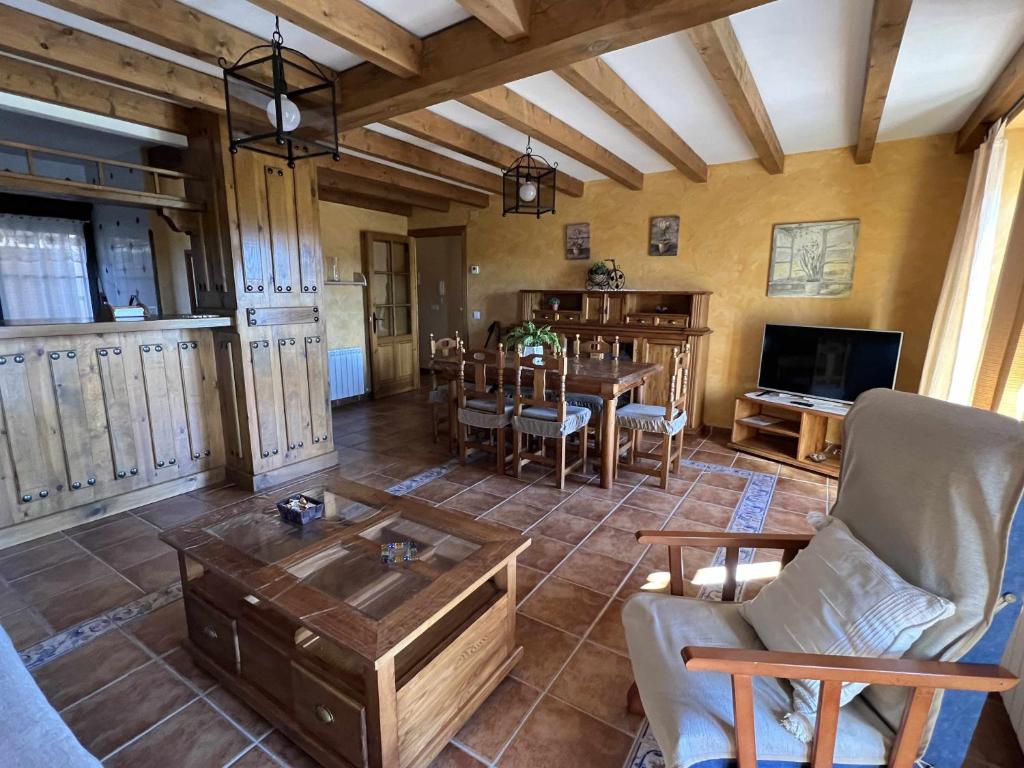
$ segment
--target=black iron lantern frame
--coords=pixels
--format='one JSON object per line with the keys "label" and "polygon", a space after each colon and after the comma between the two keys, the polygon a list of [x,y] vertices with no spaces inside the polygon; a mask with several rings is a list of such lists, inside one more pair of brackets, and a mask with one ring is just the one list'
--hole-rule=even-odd
{"label": "black iron lantern frame", "polygon": [[[221,56],[219,63],[222,68],[231,152],[236,153],[240,147],[287,160],[289,167],[294,168],[296,160],[329,155],[336,161],[340,159],[334,78],[302,52],[285,46],[278,19],[275,19],[275,30],[269,44],[254,47],[242,54],[233,65]],[[298,123],[292,130],[284,130],[290,118]],[[261,130],[269,124],[272,130]]]}
{"label": "black iron lantern frame", "polygon": [[538,219],[543,213],[555,213],[555,203],[557,163],[549,164],[544,158],[533,154],[529,138],[525,152],[503,172],[503,217],[509,213],[535,215]]}

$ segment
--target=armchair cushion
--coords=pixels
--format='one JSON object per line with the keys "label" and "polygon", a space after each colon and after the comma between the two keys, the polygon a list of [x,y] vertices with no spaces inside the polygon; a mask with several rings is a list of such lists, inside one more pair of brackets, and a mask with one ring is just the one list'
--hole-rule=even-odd
{"label": "armchair cushion", "polygon": [[[773,582],[766,585],[754,599],[740,606],[741,615],[750,623],[768,650],[879,658],[901,658],[925,629],[954,614],[954,604],[908,583],[860,542],[841,520],[832,520]],[[820,684],[813,680],[793,680],[794,713],[787,716],[783,725],[801,740],[811,740]],[[844,706],[867,686],[863,683],[844,683],[840,701]]]}
{"label": "armchair cushion", "polygon": [[[659,594],[640,594],[627,599],[622,614],[631,661],[645,711],[668,768],[735,766],[736,753],[730,676],[722,673],[687,671],[679,653],[685,645],[698,645],[764,649],[752,627],[741,616],[738,604],[707,601]],[[791,690],[787,683],[774,678],[754,678],[756,738],[759,762],[778,767],[810,762],[810,746],[792,737],[778,721],[791,707]],[[834,761],[837,766],[885,765],[893,731],[859,697],[841,710]]]}

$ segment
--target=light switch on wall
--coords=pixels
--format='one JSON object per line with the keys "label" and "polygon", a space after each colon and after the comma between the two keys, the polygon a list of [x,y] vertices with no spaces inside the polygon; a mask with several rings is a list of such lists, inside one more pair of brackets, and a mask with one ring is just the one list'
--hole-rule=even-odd
{"label": "light switch on wall", "polygon": [[480,273],[480,266],[478,265],[472,265],[470,268],[470,274],[475,275],[479,275]]}
{"label": "light switch on wall", "polygon": [[472,318],[475,320],[480,320],[482,316],[480,311],[473,311],[472,314]]}

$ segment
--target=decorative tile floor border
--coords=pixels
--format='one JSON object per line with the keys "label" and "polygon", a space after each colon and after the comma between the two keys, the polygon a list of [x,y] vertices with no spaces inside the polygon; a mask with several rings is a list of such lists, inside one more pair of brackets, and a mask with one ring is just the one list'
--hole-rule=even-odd
{"label": "decorative tile floor border", "polygon": [[460,465],[460,461],[456,459],[451,459],[443,464],[426,470],[410,477],[386,489],[387,492],[397,496],[405,495],[430,482],[442,477]]}

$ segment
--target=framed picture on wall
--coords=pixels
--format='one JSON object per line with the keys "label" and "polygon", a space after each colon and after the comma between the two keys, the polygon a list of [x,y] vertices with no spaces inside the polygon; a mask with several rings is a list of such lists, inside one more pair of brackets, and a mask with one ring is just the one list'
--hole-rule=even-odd
{"label": "framed picture on wall", "polygon": [[566,259],[573,260],[589,260],[591,255],[590,246],[590,230],[589,223],[578,223],[565,225],[565,253]]}
{"label": "framed picture on wall", "polygon": [[768,288],[768,297],[844,298],[851,296],[855,255],[859,231],[859,219],[845,220],[776,224],[773,229]]}
{"label": "framed picture on wall", "polygon": [[678,216],[661,216],[650,219],[650,227],[649,256],[674,256],[678,254],[680,220]]}

